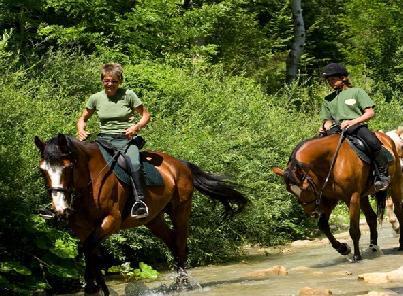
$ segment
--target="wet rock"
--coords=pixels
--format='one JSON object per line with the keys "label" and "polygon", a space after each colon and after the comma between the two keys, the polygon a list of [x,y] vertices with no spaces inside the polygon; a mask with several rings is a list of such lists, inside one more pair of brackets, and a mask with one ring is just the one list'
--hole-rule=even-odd
{"label": "wet rock", "polygon": [[284,266],[280,266],[278,265],[267,269],[253,271],[246,274],[249,277],[258,277],[258,278],[270,276],[275,275],[287,275],[288,273],[288,272]]}
{"label": "wet rock", "polygon": [[403,266],[398,269],[387,272],[380,272],[368,273],[357,276],[359,280],[363,280],[368,283],[378,283],[399,282],[403,282]]}
{"label": "wet rock", "polygon": [[403,268],[401,267],[398,269],[394,270],[387,273],[387,278],[389,282],[403,282]]}
{"label": "wet rock", "polygon": [[300,288],[298,295],[299,296],[321,296],[332,295],[332,291],[328,289],[320,288],[315,288],[305,287],[301,289]]}
{"label": "wet rock", "polygon": [[362,280],[368,283],[374,284],[387,283],[388,281],[386,272],[376,272],[372,273],[367,273],[359,275],[357,279]]}
{"label": "wet rock", "polygon": [[399,295],[399,294],[393,291],[389,290],[384,290],[386,291],[371,291],[367,294],[357,295],[360,296],[390,296]]}

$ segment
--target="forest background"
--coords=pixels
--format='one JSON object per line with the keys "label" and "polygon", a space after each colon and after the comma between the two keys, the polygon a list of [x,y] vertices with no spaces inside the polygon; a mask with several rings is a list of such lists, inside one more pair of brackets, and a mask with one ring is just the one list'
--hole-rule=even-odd
{"label": "forest background", "polygon": [[[26,294],[42,290],[65,292],[81,275],[82,261],[73,259],[77,256],[76,242],[65,230],[45,221],[36,213],[49,202],[38,167],[39,155],[33,141],[35,134],[46,140],[60,132],[74,135],[76,121],[89,95],[102,89],[99,77],[100,66],[106,62],[120,62],[125,68],[125,86],[134,90],[152,113],[152,121],[143,133],[147,141],[146,149],[164,151],[197,164],[207,171],[224,174],[242,186],[238,188],[252,201],[245,213],[230,220],[221,220],[222,208],[196,193],[194,200],[189,243],[189,266],[228,261],[240,255],[244,245],[270,246],[315,235],[315,221],[305,217],[296,201],[286,192],[281,180],[271,173],[271,167],[285,165],[292,150],[298,142],[316,134],[320,124],[318,114],[322,99],[330,90],[320,76],[321,67],[330,62],[341,62],[348,66],[354,84],[365,89],[375,101],[377,116],[370,124],[371,129],[390,130],[403,123],[403,2],[398,0],[301,0],[306,42],[298,66],[298,75],[291,81],[286,78],[286,63],[294,37],[294,25],[290,2],[277,0],[195,0],[191,1],[169,0],[26,0],[20,1],[0,0],[0,109],[0,290]],[[141,260],[157,268],[165,268],[173,262],[166,248],[143,227],[117,234],[104,243],[103,249],[114,266],[130,261],[135,267]],[[98,127],[95,119],[90,121],[89,130],[96,136]]]}

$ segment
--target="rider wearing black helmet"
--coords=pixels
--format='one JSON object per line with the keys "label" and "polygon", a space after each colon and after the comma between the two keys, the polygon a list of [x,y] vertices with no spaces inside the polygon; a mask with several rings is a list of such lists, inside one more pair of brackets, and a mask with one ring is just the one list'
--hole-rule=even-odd
{"label": "rider wearing black helmet", "polygon": [[382,152],[382,144],[375,135],[375,134],[368,129],[367,122],[376,115],[374,109],[375,105],[373,101],[363,89],[352,87],[351,83],[348,77],[348,71],[343,65],[336,63],[331,63],[324,67],[322,75],[327,81],[334,92],[326,96],[321,109],[320,116],[323,121],[320,131],[323,132],[336,125],[340,125],[341,129],[346,129],[346,133],[356,135],[365,142],[370,149],[373,158],[378,168],[378,177],[375,181],[375,187],[376,191],[384,190],[388,187],[390,180],[388,173],[388,163],[387,159]]}

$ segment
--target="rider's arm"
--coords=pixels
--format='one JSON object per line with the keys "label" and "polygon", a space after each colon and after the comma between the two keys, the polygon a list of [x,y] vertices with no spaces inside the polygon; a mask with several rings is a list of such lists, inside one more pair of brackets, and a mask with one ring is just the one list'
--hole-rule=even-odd
{"label": "rider's arm", "polygon": [[140,120],[135,124],[130,127],[126,130],[126,134],[127,136],[132,137],[137,134],[140,130],[146,126],[150,120],[151,115],[150,114],[147,108],[142,105],[139,106],[133,109],[136,112],[140,115]]}
{"label": "rider's arm", "polygon": [[79,119],[78,118],[77,125],[78,137],[80,141],[82,141],[86,139],[88,137],[89,133],[85,131],[86,123],[88,119],[92,116],[95,111],[95,109],[91,109],[85,108],[82,114]]}
{"label": "rider's arm", "polygon": [[341,127],[342,129],[350,127],[350,126],[366,122],[373,118],[375,116],[375,112],[373,108],[371,107],[367,107],[369,108],[364,109],[363,114],[360,116],[354,119],[350,120],[345,120],[341,123]]}

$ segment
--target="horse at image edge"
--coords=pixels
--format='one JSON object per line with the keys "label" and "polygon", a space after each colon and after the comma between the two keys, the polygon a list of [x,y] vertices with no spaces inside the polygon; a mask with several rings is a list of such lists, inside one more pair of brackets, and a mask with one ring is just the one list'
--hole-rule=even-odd
{"label": "horse at image edge", "polygon": [[[331,165],[340,139],[339,133],[323,137],[318,137],[304,141],[297,145],[291,155],[285,171],[277,167],[272,169],[274,173],[283,177],[287,190],[296,196],[298,201],[302,206],[306,214],[319,216],[318,227],[328,238],[333,248],[343,255],[350,254],[350,249],[347,244],[338,242],[331,232],[328,221],[333,210],[339,201],[343,201],[348,206],[350,224],[349,231],[354,247],[353,261],[357,261],[362,259],[359,248],[360,231],[359,227],[360,209],[362,209],[370,229],[370,245],[377,245],[377,216],[369,204],[368,195],[376,194],[378,206],[380,206],[379,215],[383,214],[384,204],[387,192],[374,192],[372,173],[372,167],[361,160],[356,153],[345,140],[342,142],[332,169]],[[391,183],[388,190],[393,200],[395,213],[400,224],[402,223],[402,191],[403,179],[398,155],[391,139],[383,133],[376,133],[378,137],[386,148],[392,153],[394,160],[389,166],[389,173],[391,177]],[[399,250],[403,249],[403,237],[400,233]],[[329,175],[328,183],[325,181]]]}

